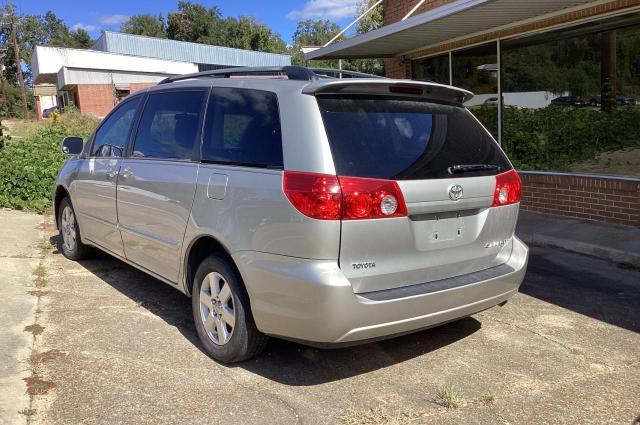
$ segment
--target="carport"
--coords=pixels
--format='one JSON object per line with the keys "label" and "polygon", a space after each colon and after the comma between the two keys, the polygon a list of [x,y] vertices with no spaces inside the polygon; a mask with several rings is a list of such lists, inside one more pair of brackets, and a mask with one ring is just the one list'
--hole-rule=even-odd
{"label": "carport", "polygon": [[[620,135],[605,134],[605,147],[590,147],[602,142],[603,137],[594,134],[591,140],[577,137],[578,120],[601,121],[599,128],[613,127],[620,114],[637,114],[640,95],[640,81],[635,77],[640,71],[639,52],[629,52],[628,46],[640,45],[640,1],[530,0],[470,0],[438,1],[386,0],[384,24],[381,28],[307,53],[305,59],[384,58],[387,77],[422,79],[460,86],[475,93],[476,97],[465,105],[485,124],[522,172],[525,188],[524,208],[531,211],[640,227],[640,163],[633,162],[640,143],[632,128]],[[531,128],[516,128],[514,123],[530,116],[545,114],[565,133],[550,138],[544,131],[531,137],[545,140],[531,146],[521,140]],[[557,115],[548,107],[561,104],[561,96],[567,106],[589,105],[589,110],[574,108],[556,109]],[[614,155],[620,155],[627,167],[606,167]],[[594,156],[605,163],[590,167],[590,159]],[[531,149],[540,151],[536,158],[531,153]]]}

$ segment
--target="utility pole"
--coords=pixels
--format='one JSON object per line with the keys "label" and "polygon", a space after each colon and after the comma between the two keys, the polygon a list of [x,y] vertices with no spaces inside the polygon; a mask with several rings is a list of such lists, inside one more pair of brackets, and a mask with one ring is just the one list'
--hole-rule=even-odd
{"label": "utility pole", "polygon": [[21,99],[22,103],[23,111],[23,118],[28,119],[28,115],[25,86],[22,72],[21,67],[20,55],[16,37],[14,21],[15,17],[13,9],[13,5],[9,3],[7,6],[8,11],[9,19],[10,30],[13,48],[14,50],[18,81],[20,86]]}

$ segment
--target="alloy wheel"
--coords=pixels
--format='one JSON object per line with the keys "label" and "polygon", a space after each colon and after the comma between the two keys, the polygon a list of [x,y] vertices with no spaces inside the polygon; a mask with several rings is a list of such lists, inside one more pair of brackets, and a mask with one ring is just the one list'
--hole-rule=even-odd
{"label": "alloy wheel", "polygon": [[62,211],[61,220],[61,231],[63,239],[64,247],[69,251],[73,251],[76,246],[76,221],[74,213],[70,206],[66,206]]}
{"label": "alloy wheel", "polygon": [[200,288],[200,316],[206,332],[209,338],[217,345],[225,345],[231,338],[235,324],[236,318],[231,287],[221,274],[216,272],[212,272],[205,276]]}

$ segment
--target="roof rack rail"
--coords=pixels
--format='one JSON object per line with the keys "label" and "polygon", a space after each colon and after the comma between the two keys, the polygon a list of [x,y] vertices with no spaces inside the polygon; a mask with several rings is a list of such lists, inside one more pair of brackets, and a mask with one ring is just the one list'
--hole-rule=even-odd
{"label": "roof rack rail", "polygon": [[352,71],[323,68],[308,68],[300,66],[290,65],[292,66],[270,67],[241,67],[227,68],[180,75],[166,78],[158,84],[165,84],[185,80],[205,77],[220,78],[230,78],[234,76],[284,76],[291,80],[308,81],[314,81],[323,78],[341,78],[343,75],[352,78],[358,77],[363,78],[385,78],[380,76]]}
{"label": "roof rack rail", "polygon": [[337,69],[327,68],[307,68],[319,77],[323,77],[344,78],[345,75],[348,78],[387,78],[382,76],[354,71]]}
{"label": "roof rack rail", "polygon": [[243,76],[278,75],[285,76],[289,79],[293,80],[312,81],[318,78],[312,71],[304,67],[298,66],[282,66],[280,67],[237,67],[220,69],[195,73],[179,75],[166,78],[158,84],[163,84],[190,79],[205,77],[222,78],[229,78],[233,76]]}

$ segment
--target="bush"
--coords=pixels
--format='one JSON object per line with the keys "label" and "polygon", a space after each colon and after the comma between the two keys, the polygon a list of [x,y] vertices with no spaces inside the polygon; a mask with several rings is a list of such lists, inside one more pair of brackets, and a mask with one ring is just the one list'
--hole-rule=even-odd
{"label": "bush", "polygon": [[[631,147],[640,147],[640,108],[632,107],[621,107],[615,111],[606,113],[590,108],[580,108],[550,107],[539,109],[524,109],[513,107],[506,107],[504,111],[503,124],[503,147],[516,167],[520,169],[551,170],[567,170],[572,163],[596,158],[600,153]],[[484,106],[471,111],[478,117],[493,134],[497,134],[497,108]]]}
{"label": "bush", "polygon": [[59,151],[59,145],[62,138],[71,135],[86,137],[91,133],[99,121],[94,118],[74,113],[60,115],[56,120],[47,121],[31,136],[23,140],[8,140],[4,149],[0,149],[0,206],[21,209],[43,212],[49,209],[51,204],[52,190],[58,172],[65,160],[65,156]]}

